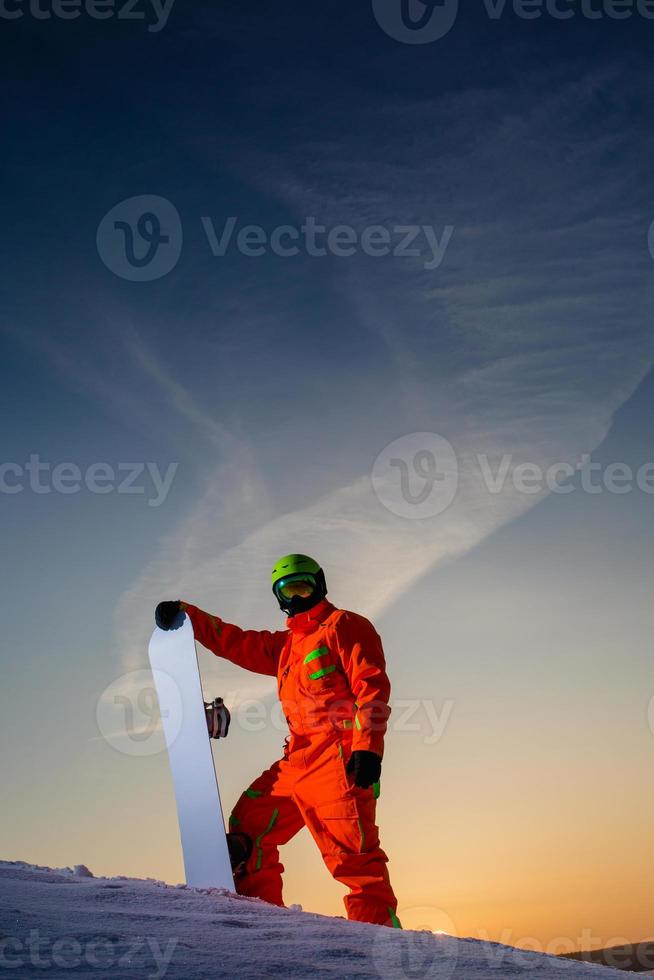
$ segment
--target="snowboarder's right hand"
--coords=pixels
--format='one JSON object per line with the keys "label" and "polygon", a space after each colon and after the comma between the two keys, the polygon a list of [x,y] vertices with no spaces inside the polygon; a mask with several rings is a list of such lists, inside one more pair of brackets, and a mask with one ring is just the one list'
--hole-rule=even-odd
{"label": "snowboarder's right hand", "polygon": [[173,601],[163,601],[158,604],[155,611],[155,620],[156,624],[160,629],[169,630],[180,611],[181,605],[181,600],[175,600]]}

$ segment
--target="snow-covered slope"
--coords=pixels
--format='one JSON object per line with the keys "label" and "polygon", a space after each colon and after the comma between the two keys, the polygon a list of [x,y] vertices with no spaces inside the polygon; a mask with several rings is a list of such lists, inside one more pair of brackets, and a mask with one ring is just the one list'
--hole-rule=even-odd
{"label": "snow-covered slope", "polygon": [[424,932],[405,932],[274,907],[219,891],[199,891],[148,881],[120,878],[93,878],[85,868],[52,870],[26,864],[0,862],[0,977],[32,979],[44,973],[51,980],[112,977],[121,980],[187,980],[293,978],[404,980],[471,980],[537,976],[541,980],[609,980],[626,975],[606,968],[574,963],[473,940],[460,940]]}

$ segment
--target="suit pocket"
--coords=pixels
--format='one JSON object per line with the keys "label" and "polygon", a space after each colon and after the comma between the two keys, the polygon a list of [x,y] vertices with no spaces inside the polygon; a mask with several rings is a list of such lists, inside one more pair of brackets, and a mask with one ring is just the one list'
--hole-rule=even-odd
{"label": "suit pocket", "polygon": [[315,806],[314,813],[323,853],[335,855],[354,853],[359,854],[379,846],[378,832],[374,820],[374,812],[365,800],[352,797]]}

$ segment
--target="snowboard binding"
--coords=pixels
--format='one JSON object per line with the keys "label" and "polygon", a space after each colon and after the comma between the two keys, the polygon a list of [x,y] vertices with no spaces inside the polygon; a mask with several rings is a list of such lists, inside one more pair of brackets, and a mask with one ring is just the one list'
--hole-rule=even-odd
{"label": "snowboard binding", "polygon": [[229,832],[226,836],[230,861],[234,877],[238,879],[245,871],[245,866],[251,855],[253,850],[253,842],[249,835],[242,832]]}
{"label": "snowboard binding", "polygon": [[231,719],[231,715],[222,698],[218,697],[209,703],[204,702],[209,738],[214,739],[223,738],[227,736]]}

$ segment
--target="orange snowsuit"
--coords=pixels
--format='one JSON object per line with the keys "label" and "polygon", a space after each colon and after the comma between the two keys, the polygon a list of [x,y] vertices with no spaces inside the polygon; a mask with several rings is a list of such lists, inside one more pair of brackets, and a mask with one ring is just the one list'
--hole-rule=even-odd
{"label": "orange snowsuit", "polygon": [[243,630],[186,603],[181,604],[191,619],[196,639],[212,652],[254,672],[277,677],[279,696],[290,732],[282,758],[255,780],[239,799],[230,818],[230,828],[248,834],[254,843],[253,852],[236,884],[237,892],[282,906],[282,871],[278,848],[287,842],[306,824],[333,876],[351,889],[344,899],[348,918],[399,927],[396,899],[389,880],[386,855],[381,848],[375,818],[376,801],[373,788],[357,788],[347,776],[346,766],[353,750],[364,749],[382,755],[388,716],[390,688],[381,641],[370,621],[359,615],[336,608],[325,598],[312,609],[288,618],[288,629],[276,632]]}

